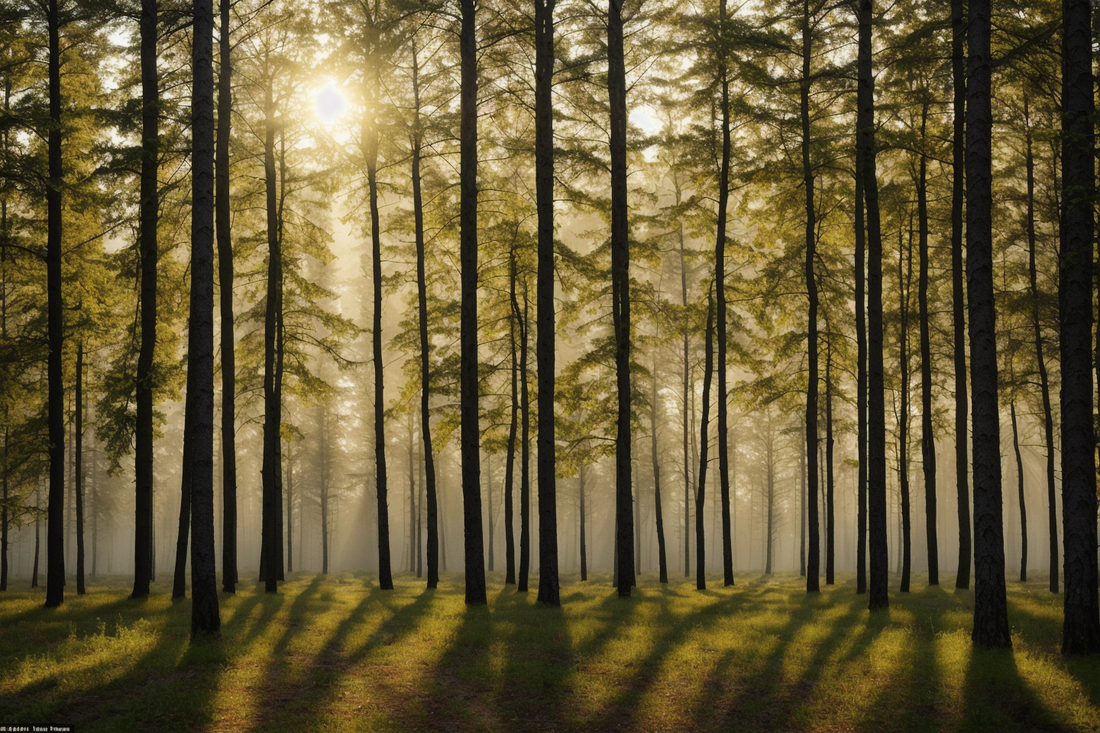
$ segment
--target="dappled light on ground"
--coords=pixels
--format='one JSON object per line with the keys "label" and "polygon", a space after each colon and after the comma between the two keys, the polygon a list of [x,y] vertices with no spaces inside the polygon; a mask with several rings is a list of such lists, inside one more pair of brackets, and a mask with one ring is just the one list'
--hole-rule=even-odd
{"label": "dappled light on ground", "polygon": [[146,602],[130,601],[125,590],[97,587],[54,612],[42,609],[38,593],[13,594],[0,608],[0,721],[68,722],[85,731],[137,729],[216,731],[421,729],[538,730],[940,730],[1094,729],[1100,725],[1100,659],[1064,659],[1059,652],[1061,599],[1036,584],[1009,584],[1013,651],[973,650],[969,636],[972,593],[918,586],[912,594],[893,594],[889,611],[871,614],[846,581],[809,596],[796,576],[744,576],[736,587],[697,592],[689,581],[662,586],[644,575],[632,599],[618,599],[608,577],[562,585],[562,609],[540,607],[533,594],[518,594],[494,576],[488,607],[465,608],[460,577],[446,577],[437,591],[425,591],[417,579],[399,575],[394,592],[381,592],[368,576],[295,574],[276,596],[249,585],[234,596],[222,596],[224,623],[220,642],[189,643],[189,602],[170,602],[162,587]]}

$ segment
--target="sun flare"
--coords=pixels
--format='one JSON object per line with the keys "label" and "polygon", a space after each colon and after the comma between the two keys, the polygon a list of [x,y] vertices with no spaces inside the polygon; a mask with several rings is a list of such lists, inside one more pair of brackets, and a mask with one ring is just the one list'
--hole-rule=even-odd
{"label": "sun flare", "polygon": [[334,84],[328,84],[319,90],[314,97],[315,111],[324,124],[333,124],[343,115],[347,108],[347,102],[343,93]]}

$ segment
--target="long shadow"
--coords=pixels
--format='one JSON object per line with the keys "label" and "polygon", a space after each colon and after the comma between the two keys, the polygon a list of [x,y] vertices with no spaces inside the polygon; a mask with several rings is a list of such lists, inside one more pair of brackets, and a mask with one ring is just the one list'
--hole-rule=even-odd
{"label": "long shadow", "polygon": [[966,731],[1026,731],[1065,730],[1066,728],[1032,692],[1019,674],[1013,649],[987,649],[975,646],[971,651],[966,673],[964,694],[965,704],[964,716],[960,723],[960,729]]}

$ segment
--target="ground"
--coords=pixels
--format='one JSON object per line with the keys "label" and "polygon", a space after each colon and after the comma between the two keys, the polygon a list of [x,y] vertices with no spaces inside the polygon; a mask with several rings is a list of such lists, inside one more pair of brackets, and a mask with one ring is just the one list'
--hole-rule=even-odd
{"label": "ground", "polygon": [[81,597],[69,592],[61,609],[45,610],[41,591],[0,593],[0,725],[68,723],[78,731],[577,730],[748,730],[892,731],[911,730],[1100,730],[1100,659],[1060,655],[1061,596],[1048,593],[1045,582],[1009,583],[1009,614],[1014,636],[1012,651],[976,650],[969,640],[973,593],[926,585],[917,575],[912,594],[891,593],[891,609],[870,614],[851,577],[810,596],[796,575],[742,575],[735,587],[696,592],[693,579],[662,585],[644,574],[631,599],[618,599],[608,577],[562,584],[562,609],[541,607],[532,593],[518,594],[493,573],[488,607],[465,608],[461,576],[445,575],[435,592],[410,575],[396,577],[394,591],[379,591],[371,575],[299,573],[270,596],[258,584],[221,597],[221,640],[190,642],[190,601],[171,602],[168,583],[156,583],[147,601],[129,600],[127,578],[100,579]]}

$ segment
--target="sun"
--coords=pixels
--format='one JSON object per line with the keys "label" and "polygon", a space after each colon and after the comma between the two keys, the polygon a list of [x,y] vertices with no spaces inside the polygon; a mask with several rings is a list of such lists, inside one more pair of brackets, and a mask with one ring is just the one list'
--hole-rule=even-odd
{"label": "sun", "polygon": [[347,101],[344,95],[335,85],[330,83],[318,90],[314,96],[314,102],[316,113],[324,124],[333,124],[343,115],[347,108]]}

